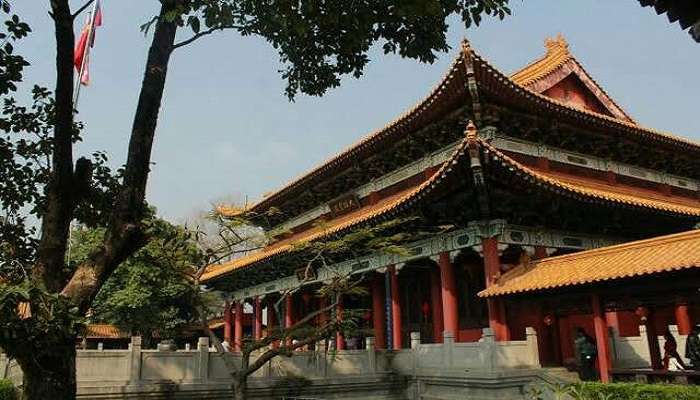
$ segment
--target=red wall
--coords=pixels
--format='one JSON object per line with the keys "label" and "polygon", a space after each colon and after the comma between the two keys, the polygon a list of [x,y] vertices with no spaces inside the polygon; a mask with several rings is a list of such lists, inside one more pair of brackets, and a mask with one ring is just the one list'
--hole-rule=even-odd
{"label": "red wall", "polygon": [[572,74],[542,93],[545,95],[575,107],[596,112],[602,114],[612,115],[607,110],[578,78],[573,75]]}

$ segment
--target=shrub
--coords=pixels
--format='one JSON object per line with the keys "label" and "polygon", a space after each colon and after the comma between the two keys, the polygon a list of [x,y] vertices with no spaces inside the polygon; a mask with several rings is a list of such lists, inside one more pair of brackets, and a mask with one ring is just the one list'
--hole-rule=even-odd
{"label": "shrub", "polygon": [[657,384],[625,383],[614,383],[606,384],[590,382],[586,382],[571,385],[569,392],[575,400],[674,400],[700,400],[700,387],[689,385]]}
{"label": "shrub", "polygon": [[0,400],[16,400],[17,398],[15,389],[12,383],[8,380],[4,380],[0,379]]}

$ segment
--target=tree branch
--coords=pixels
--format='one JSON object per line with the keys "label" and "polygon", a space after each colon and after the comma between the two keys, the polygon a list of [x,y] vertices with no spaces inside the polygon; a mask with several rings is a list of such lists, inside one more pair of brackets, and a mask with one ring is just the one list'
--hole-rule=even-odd
{"label": "tree branch", "polygon": [[[145,237],[141,224],[146,208],[145,200],[146,186],[151,165],[150,160],[157,122],[166,80],[168,66],[177,29],[176,22],[168,22],[165,16],[176,6],[165,1],[160,11],[161,23],[157,24],[149,51],[143,80],[130,137],[127,160],[124,170],[124,177],[113,207],[102,246],[92,253],[87,261],[78,267],[61,294],[69,298],[83,311],[87,309],[103,284],[119,264],[145,244]],[[67,68],[73,71],[71,42],[71,56]],[[64,102],[56,101],[57,106]],[[72,35],[72,24],[70,31]]]}
{"label": "tree branch", "polygon": [[332,331],[333,323],[316,332],[316,334],[294,343],[290,346],[282,346],[276,349],[271,349],[265,352],[259,357],[243,371],[241,371],[245,376],[249,376],[260,368],[266,363],[278,355],[289,354],[295,350],[315,342],[324,337],[330,332]]}
{"label": "tree branch", "polygon": [[187,39],[177,43],[173,45],[173,50],[187,45],[197,40],[202,37],[213,33],[217,31],[228,29],[242,29],[242,26],[230,24],[231,25],[222,25],[214,27],[198,33]]}
{"label": "tree branch", "polygon": [[79,15],[93,3],[94,3],[95,0],[89,0],[89,1],[79,8],[71,17],[74,19]]}

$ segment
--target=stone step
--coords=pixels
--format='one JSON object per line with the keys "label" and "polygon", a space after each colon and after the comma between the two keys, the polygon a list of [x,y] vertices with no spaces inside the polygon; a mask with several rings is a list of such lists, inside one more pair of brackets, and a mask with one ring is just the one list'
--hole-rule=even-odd
{"label": "stone step", "polygon": [[543,372],[550,377],[565,384],[569,383],[580,382],[580,379],[578,373],[574,371],[570,371],[563,367],[547,367],[543,368]]}

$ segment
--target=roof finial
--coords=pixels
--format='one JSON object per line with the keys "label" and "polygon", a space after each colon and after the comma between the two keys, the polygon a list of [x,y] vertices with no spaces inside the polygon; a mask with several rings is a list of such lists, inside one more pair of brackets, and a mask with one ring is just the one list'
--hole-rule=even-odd
{"label": "roof finial", "polygon": [[567,53],[569,52],[569,46],[566,40],[562,34],[558,33],[555,37],[551,38],[545,38],[545,47],[548,53],[559,51],[563,51]]}
{"label": "roof finial", "polygon": [[472,120],[469,120],[469,121],[466,128],[466,137],[468,142],[470,143],[475,142],[478,136],[478,132],[476,127]]}

